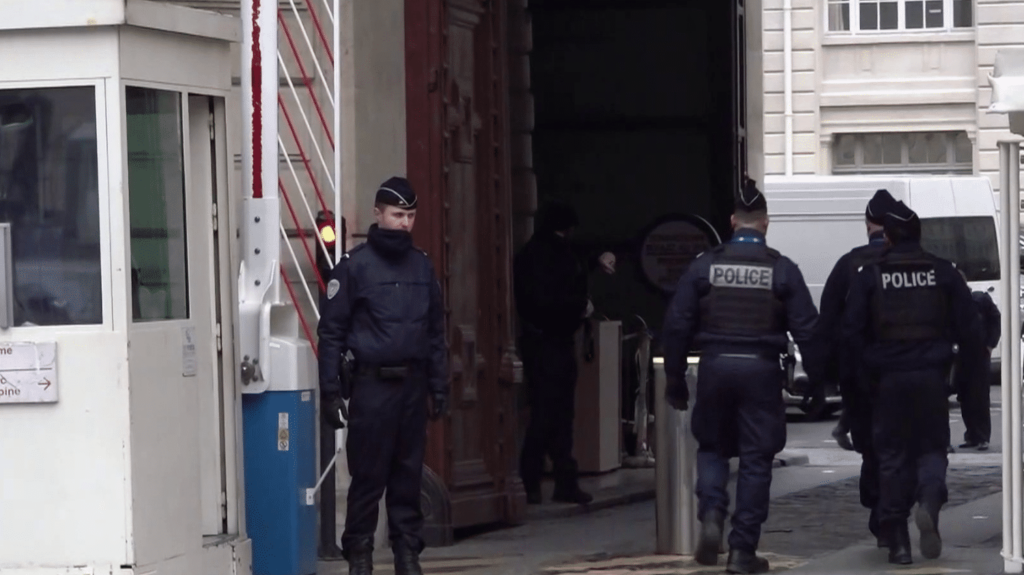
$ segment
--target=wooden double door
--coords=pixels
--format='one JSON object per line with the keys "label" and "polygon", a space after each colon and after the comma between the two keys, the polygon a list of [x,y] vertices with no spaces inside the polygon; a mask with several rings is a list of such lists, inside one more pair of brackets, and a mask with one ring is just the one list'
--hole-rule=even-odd
{"label": "wooden double door", "polygon": [[415,239],[432,257],[444,290],[452,382],[452,415],[429,429],[424,500],[428,544],[450,543],[452,528],[499,522],[517,523],[525,514],[525,496],[518,474],[516,397],[521,368],[515,355],[511,295],[511,198],[508,151],[505,12],[504,0],[406,0],[406,40],[409,178],[422,197]]}

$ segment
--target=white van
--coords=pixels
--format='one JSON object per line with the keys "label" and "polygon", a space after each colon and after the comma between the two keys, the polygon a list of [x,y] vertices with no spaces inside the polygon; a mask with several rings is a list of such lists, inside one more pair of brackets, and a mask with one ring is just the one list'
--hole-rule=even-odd
{"label": "white van", "polygon": [[[1000,267],[997,204],[988,178],[972,176],[768,176],[764,185],[770,219],[767,244],[794,261],[800,267],[817,307],[826,280],[838,259],[848,251],[867,242],[864,216],[867,203],[878,189],[887,189],[897,200],[901,200],[918,214],[922,222],[922,245],[928,251],[953,262],[966,274],[971,290],[987,292],[998,305],[1000,301]],[[993,370],[998,378],[999,350],[997,346],[992,359]],[[829,393],[830,404],[838,404],[838,395]]]}

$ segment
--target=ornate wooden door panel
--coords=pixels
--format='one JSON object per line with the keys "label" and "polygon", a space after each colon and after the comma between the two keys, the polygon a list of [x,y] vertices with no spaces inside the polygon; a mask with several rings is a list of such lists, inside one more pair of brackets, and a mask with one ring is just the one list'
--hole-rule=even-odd
{"label": "ornate wooden door panel", "polygon": [[418,243],[431,251],[445,292],[452,381],[452,415],[445,423],[432,425],[428,449],[427,528],[445,523],[449,528],[519,519],[523,513],[522,490],[516,479],[514,395],[510,385],[515,382],[510,316],[508,228],[510,208],[507,169],[507,114],[503,92],[507,91],[502,30],[505,14],[504,1],[458,0],[406,0],[407,99],[409,123],[409,178],[425,197],[416,234]]}

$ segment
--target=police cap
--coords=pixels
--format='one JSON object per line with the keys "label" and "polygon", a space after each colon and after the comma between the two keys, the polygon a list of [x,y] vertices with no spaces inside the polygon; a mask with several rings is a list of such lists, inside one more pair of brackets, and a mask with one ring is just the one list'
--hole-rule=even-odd
{"label": "police cap", "polygon": [[394,206],[408,210],[416,209],[418,199],[408,180],[401,177],[392,177],[380,185],[376,193],[375,203],[380,204]]}
{"label": "police cap", "polygon": [[762,213],[767,212],[767,205],[766,200],[762,192],[758,189],[754,180],[747,178],[744,182],[737,195],[734,199],[735,212],[752,213]]}
{"label": "police cap", "polygon": [[891,210],[884,215],[884,231],[886,235],[892,243],[898,243],[902,241],[916,241],[920,239],[921,233],[921,223],[918,215],[901,201],[897,201],[893,206]]}
{"label": "police cap", "polygon": [[869,222],[880,225],[884,225],[884,218],[886,214],[893,210],[898,201],[885,189],[878,189],[867,205],[865,215]]}

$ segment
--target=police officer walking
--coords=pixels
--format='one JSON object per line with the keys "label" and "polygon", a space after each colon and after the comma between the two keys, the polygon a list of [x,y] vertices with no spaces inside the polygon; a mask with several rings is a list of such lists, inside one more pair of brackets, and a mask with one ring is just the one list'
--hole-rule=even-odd
{"label": "police officer walking", "polygon": [[[984,344],[973,357],[963,353],[958,354],[956,361],[955,376],[955,385],[965,427],[964,442],[958,446],[962,449],[977,448],[978,451],[988,451],[991,432],[990,395],[989,372],[992,352],[999,342],[1001,334],[1001,313],[988,293],[980,291],[972,291],[971,295],[979,314]],[[960,270],[962,276],[967,280],[966,275]]]}
{"label": "police officer walking", "polygon": [[[948,495],[945,481],[948,462],[949,428],[946,380],[953,357],[953,342],[959,344],[961,350],[973,354],[981,344],[978,317],[967,286],[951,263],[924,251],[920,245],[921,225],[917,215],[900,201],[885,217],[884,232],[890,247],[876,262],[863,266],[852,281],[842,328],[855,357],[860,357],[878,384],[874,399],[872,436],[879,463],[880,495],[877,514],[883,539],[889,542],[889,563],[904,564],[913,563],[907,522],[914,500],[919,504],[914,518],[921,533],[920,550],[925,559],[939,557],[942,545],[938,529],[939,512]],[[915,478],[917,493],[910,493]]]}
{"label": "police officer walking", "polygon": [[593,309],[588,296],[587,276],[592,264],[599,265],[607,273],[614,273],[614,255],[607,251],[589,262],[580,261],[569,239],[578,222],[578,216],[570,205],[554,201],[544,206],[538,214],[537,230],[514,259],[514,295],[522,326],[520,347],[528,393],[529,419],[520,459],[520,475],[530,504],[542,503],[541,484],[545,455],[551,458],[555,482],[553,501],[583,504],[591,502],[593,497],[578,486],[578,464],[572,455],[577,369],[575,334]]}
{"label": "police officer walking", "polygon": [[[448,382],[443,299],[430,257],[413,246],[411,233],[415,221],[417,198],[407,179],[395,177],[384,182],[376,193],[374,213],[377,223],[370,227],[367,241],[344,255],[332,271],[321,306],[322,314],[319,325],[319,373],[323,417],[336,428],[345,426],[339,412],[349,398],[347,460],[352,479],[348,494],[346,522],[341,544],[352,575],[369,575],[372,570],[372,553],[380,500],[385,491],[389,531],[397,575],[421,575],[418,556],[424,547],[422,539],[421,480],[425,446],[429,394],[432,419],[447,414]],[[351,381],[343,377],[343,356],[349,351],[354,358]]]}
{"label": "police officer walking", "polygon": [[818,314],[802,275],[794,263],[766,245],[768,222],[766,199],[749,179],[737,198],[732,221],[734,232],[731,241],[706,252],[693,261],[679,283],[664,320],[663,346],[668,384],[665,397],[675,409],[686,410],[689,398],[685,378],[688,352],[699,346],[701,353],[692,427],[697,443],[697,493],[702,526],[695,560],[702,565],[716,565],[729,501],[727,490],[730,457],[740,458],[727,568],[728,573],[761,573],[769,571],[768,560],[756,555],[762,525],[768,515],[773,458],[786,444],[786,421],[782,390],[784,375],[779,356],[788,348],[787,330],[804,350],[804,364],[810,374],[820,374],[818,355],[812,348],[813,327]]}
{"label": "police officer walking", "polygon": [[[877,512],[878,496],[878,474],[877,461],[871,441],[871,399],[869,390],[872,384],[861,367],[859,358],[851,357],[841,336],[842,320],[851,281],[861,267],[880,257],[887,247],[883,229],[884,216],[896,205],[896,201],[886,189],[876,190],[865,211],[865,221],[868,243],[853,249],[838,260],[824,285],[820,301],[820,312],[816,331],[827,354],[824,367],[828,381],[838,382],[842,396],[842,413],[833,435],[842,447],[858,451],[863,456],[859,486],[861,504],[871,511],[868,527],[871,533],[879,537]],[[888,543],[878,538],[879,547],[887,547]]]}

